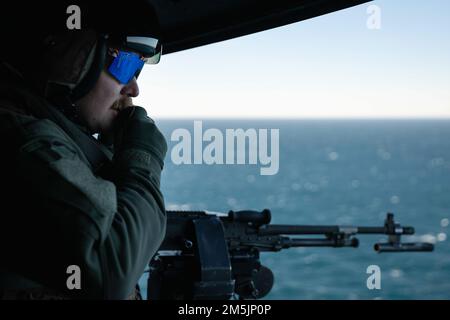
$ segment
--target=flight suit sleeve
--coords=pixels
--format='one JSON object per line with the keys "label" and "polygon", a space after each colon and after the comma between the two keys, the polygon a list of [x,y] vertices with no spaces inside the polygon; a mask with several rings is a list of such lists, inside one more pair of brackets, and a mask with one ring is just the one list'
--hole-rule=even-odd
{"label": "flight suit sleeve", "polygon": [[[23,201],[36,201],[36,212],[30,213],[20,212],[15,214],[24,215],[24,225],[15,242],[15,250],[21,251],[21,256],[16,256],[12,264],[33,280],[59,290],[73,297],[103,299],[124,299],[131,293],[149,261],[159,247],[165,235],[166,220],[164,200],[160,190],[160,177],[167,146],[164,138],[156,126],[152,132],[153,152],[137,149],[128,149],[115,156],[112,181],[95,176],[88,164],[80,154],[78,147],[58,126],[48,120],[14,119],[20,129],[14,133],[20,136],[14,157],[15,167],[20,177],[22,195],[31,197]],[[77,286],[68,266],[79,266],[81,286]]]}

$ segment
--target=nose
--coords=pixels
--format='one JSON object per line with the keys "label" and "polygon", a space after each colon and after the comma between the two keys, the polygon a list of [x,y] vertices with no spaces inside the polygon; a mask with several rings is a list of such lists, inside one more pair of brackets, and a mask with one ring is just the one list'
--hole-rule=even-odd
{"label": "nose", "polygon": [[134,78],[127,84],[122,88],[121,93],[123,95],[125,95],[133,98],[138,96],[139,94],[139,87],[136,80],[136,77],[132,77]]}

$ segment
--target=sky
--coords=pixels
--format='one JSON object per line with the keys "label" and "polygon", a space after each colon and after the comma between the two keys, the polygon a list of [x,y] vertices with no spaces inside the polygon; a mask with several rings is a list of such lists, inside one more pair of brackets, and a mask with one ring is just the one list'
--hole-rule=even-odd
{"label": "sky", "polygon": [[[291,119],[330,118],[450,118],[450,0],[379,0],[293,24],[234,39],[162,56],[159,65],[146,65],[139,78],[140,94],[135,100],[135,104],[145,107],[153,118],[287,118]],[[373,12],[367,9],[373,4],[380,10],[380,29],[368,28],[368,21],[373,21]]]}

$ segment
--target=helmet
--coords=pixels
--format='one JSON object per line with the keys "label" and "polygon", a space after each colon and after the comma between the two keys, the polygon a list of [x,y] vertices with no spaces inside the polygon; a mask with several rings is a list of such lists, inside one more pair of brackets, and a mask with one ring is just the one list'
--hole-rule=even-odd
{"label": "helmet", "polygon": [[[105,65],[108,46],[113,46],[130,49],[141,53],[151,63],[158,63],[161,52],[161,33],[156,11],[148,0],[129,0],[119,6],[116,2],[98,0],[94,2],[70,1],[71,5],[75,4],[79,6],[81,14],[81,30],[67,30],[66,23],[68,2],[57,3],[53,2],[46,7],[41,0],[38,7],[26,11],[33,12],[32,16],[15,19],[9,26],[9,30],[20,27],[21,33],[8,34],[6,38],[10,45],[10,49],[3,53],[1,59],[10,63],[19,71],[38,94],[43,96],[58,107],[72,109],[73,103],[86,94],[92,89]],[[35,17],[41,17],[44,21],[38,24]],[[7,14],[14,15],[14,11]],[[29,24],[28,28],[22,27]]]}

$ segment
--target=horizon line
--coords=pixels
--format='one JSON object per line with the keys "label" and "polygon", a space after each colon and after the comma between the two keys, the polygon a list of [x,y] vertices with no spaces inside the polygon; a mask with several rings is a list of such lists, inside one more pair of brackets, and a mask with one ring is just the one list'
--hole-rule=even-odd
{"label": "horizon line", "polygon": [[247,116],[241,117],[214,117],[209,116],[203,117],[199,116],[179,117],[166,117],[154,117],[154,119],[163,120],[191,120],[195,121],[210,120],[274,120],[297,121],[305,120],[312,121],[320,121],[324,120],[331,121],[344,121],[348,120],[369,121],[415,121],[419,120],[426,121],[450,121],[450,116],[446,117],[256,117],[258,116],[252,117]]}

